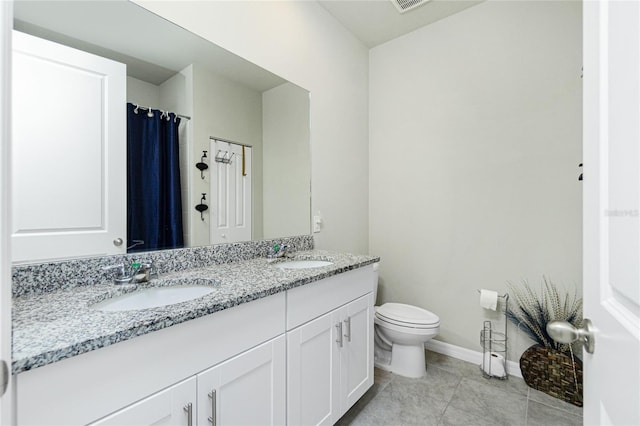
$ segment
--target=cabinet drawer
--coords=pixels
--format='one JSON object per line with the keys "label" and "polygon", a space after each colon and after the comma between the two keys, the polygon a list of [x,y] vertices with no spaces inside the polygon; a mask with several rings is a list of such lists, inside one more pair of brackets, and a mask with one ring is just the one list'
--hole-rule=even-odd
{"label": "cabinet drawer", "polygon": [[287,330],[290,330],[324,314],[346,303],[373,291],[374,287],[374,281],[373,264],[330,277],[323,280],[287,291]]}

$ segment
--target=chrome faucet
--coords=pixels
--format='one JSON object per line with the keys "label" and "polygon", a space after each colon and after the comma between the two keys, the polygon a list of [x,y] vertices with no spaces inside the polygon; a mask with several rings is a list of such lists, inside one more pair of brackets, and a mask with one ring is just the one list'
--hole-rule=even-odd
{"label": "chrome faucet", "polygon": [[134,278],[137,282],[147,282],[154,278],[158,278],[159,274],[156,267],[153,262],[147,262],[145,263],[141,263]]}
{"label": "chrome faucet", "polygon": [[267,253],[267,258],[272,258],[288,257],[290,254],[291,247],[289,245],[285,244],[280,245],[276,243],[270,250],[268,254]]}
{"label": "chrome faucet", "polygon": [[132,284],[149,281],[150,279],[159,276],[153,262],[149,262],[147,263],[133,263],[128,268],[122,263],[103,267],[102,270],[106,271],[111,270],[116,270],[116,275],[113,279],[115,284],[121,285],[124,284]]}
{"label": "chrome faucet", "polygon": [[134,277],[137,270],[132,272],[127,272],[123,263],[117,264],[103,267],[102,270],[107,271],[112,270],[116,270],[116,274],[113,279],[115,284],[127,284],[131,283]]}

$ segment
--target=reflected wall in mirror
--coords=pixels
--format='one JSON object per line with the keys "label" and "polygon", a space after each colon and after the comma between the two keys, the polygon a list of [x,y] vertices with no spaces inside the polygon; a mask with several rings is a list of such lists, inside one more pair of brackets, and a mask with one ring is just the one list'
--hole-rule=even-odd
{"label": "reflected wall in mirror", "polygon": [[[126,65],[126,102],[183,116],[178,131],[184,247],[251,239],[256,240],[310,234],[310,179],[309,92],[179,27],[128,1],[93,2],[89,1],[16,1],[14,28],[19,31],[122,63]],[[60,255],[22,254],[13,260],[21,262],[48,259],[120,253],[134,243],[126,239],[126,229],[109,236],[109,247]],[[14,229],[14,246],[17,237],[56,228],[49,223]],[[96,234],[104,233],[105,225],[98,218],[95,223],[78,225]],[[107,197],[94,197],[85,207],[99,212]],[[28,196],[29,189],[16,191],[13,202],[20,207]],[[21,181],[19,173],[29,173],[14,162],[14,180]],[[55,194],[44,209],[50,211],[65,206],[55,206]],[[206,211],[196,210],[198,204],[207,205]],[[75,227],[66,223],[59,226],[68,230]],[[196,163],[204,163],[208,167],[196,167]],[[38,151],[32,149],[31,155],[38,156]],[[137,249],[149,250],[144,244]],[[122,121],[126,119],[122,105]]]}

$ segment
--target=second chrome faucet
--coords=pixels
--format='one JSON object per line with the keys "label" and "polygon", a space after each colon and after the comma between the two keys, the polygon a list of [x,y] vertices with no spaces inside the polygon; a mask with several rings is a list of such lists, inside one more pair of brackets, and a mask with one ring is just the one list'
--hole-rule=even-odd
{"label": "second chrome faucet", "polygon": [[116,274],[113,278],[114,284],[132,284],[150,281],[153,278],[159,276],[153,262],[141,263],[136,262],[127,267],[122,263],[103,267],[102,269],[106,271],[111,270],[115,270]]}

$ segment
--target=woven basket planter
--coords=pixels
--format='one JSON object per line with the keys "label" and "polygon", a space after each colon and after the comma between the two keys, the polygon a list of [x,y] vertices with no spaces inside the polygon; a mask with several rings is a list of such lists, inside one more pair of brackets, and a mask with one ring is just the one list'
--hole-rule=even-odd
{"label": "woven basket planter", "polygon": [[570,354],[562,353],[551,348],[535,345],[527,349],[520,358],[520,366],[523,377],[528,386],[554,397],[581,407],[583,403],[583,380],[582,363],[580,359],[575,358],[575,377],[573,362]]}

